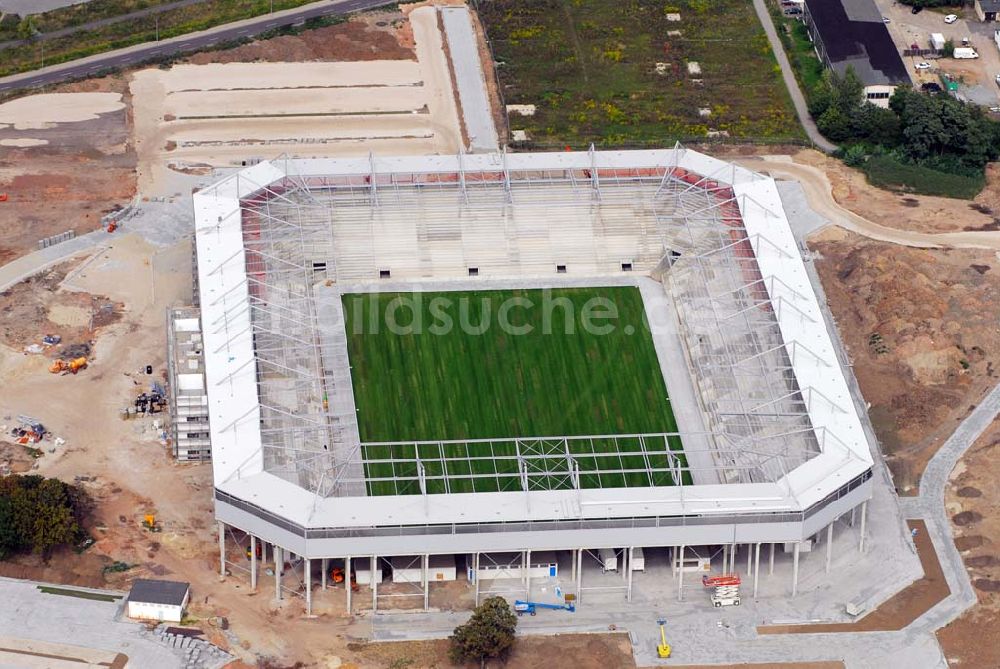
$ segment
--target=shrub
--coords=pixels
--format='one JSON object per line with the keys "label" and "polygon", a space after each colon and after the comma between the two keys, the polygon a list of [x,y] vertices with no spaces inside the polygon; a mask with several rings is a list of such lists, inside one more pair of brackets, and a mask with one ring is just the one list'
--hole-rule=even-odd
{"label": "shrub", "polygon": [[474,611],[468,622],[455,628],[453,635],[449,638],[451,645],[449,653],[453,663],[460,664],[473,661],[482,664],[488,659],[505,658],[514,644],[517,618],[506,601],[501,597],[496,596],[485,599]]}

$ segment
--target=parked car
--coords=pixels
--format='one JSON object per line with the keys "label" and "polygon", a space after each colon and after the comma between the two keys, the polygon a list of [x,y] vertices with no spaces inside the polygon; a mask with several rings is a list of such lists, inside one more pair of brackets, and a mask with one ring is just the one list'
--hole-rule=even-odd
{"label": "parked car", "polygon": [[955,23],[958,19],[958,16],[953,14],[949,14],[944,18],[944,22],[947,24],[951,24]]}
{"label": "parked car", "polygon": [[915,65],[915,69],[918,70],[927,70],[931,69],[931,65],[927,62],[920,62]]}
{"label": "parked car", "polygon": [[915,6],[911,8],[911,14],[915,15],[920,13],[923,9],[923,7],[921,6]]}
{"label": "parked car", "polygon": [[921,91],[928,93],[939,93],[942,91],[942,87],[938,83],[934,82],[926,82],[921,85]]}

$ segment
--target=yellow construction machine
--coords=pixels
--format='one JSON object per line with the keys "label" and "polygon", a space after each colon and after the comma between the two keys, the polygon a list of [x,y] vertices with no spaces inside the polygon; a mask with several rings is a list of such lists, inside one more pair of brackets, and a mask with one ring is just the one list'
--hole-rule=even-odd
{"label": "yellow construction machine", "polygon": [[656,621],[659,626],[660,634],[660,642],[657,646],[657,654],[659,658],[669,658],[671,654],[671,646],[667,643],[665,635],[665,628],[666,620],[661,618]]}
{"label": "yellow construction machine", "polygon": [[58,359],[54,360],[49,369],[50,373],[62,373],[69,372],[75,374],[87,367],[88,362],[86,357],[79,357],[69,361]]}

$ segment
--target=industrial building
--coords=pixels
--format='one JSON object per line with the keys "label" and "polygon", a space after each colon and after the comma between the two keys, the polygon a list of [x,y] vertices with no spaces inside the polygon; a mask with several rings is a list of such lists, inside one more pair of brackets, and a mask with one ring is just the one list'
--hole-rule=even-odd
{"label": "industrial building", "polygon": [[[733,545],[750,545],[756,579],[762,552],[789,549],[795,564],[790,590],[795,594],[800,555],[818,534],[829,538],[838,517],[860,515],[862,543],[873,461],[860,419],[773,179],[678,146],[662,150],[272,160],[241,170],[194,195],[201,321],[222,574],[239,569],[257,589],[264,562],[274,562],[274,596],[302,595],[311,611],[313,582],[326,584],[331,563],[369,588],[376,609],[384,570],[419,570],[424,606],[433,582],[463,576],[475,593],[502,592],[504,581],[530,593],[533,578],[557,578],[585,601],[584,560],[598,559],[630,601],[637,557],[642,568],[655,552],[669,554],[680,597],[686,573],[733,570]],[[525,287],[634,286],[640,291],[678,427],[675,433],[616,435],[509,435],[506,439],[405,443],[413,456],[377,459],[360,439],[341,297],[349,293]],[[459,477],[468,479],[475,463],[494,457],[500,441],[516,465],[499,492],[451,492]],[[575,457],[580,440],[599,439],[616,443],[618,457]],[[651,457],[651,444],[679,437],[684,454]],[[648,485],[602,485],[627,475],[646,477]],[[372,464],[390,464],[393,475],[372,479]],[[302,588],[282,584],[285,570],[296,569]],[[396,494],[373,494],[373,484],[395,485]],[[624,456],[642,456],[644,468],[625,467]]]}
{"label": "industrial building", "polygon": [[183,618],[186,607],[190,599],[190,585],[185,582],[145,579],[137,579],[132,585],[127,602],[127,615],[131,618],[145,620],[175,622],[179,623]]}
{"label": "industrial building", "polygon": [[885,23],[881,12],[873,0],[805,0],[803,19],[820,60],[842,77],[849,68],[853,69],[863,84],[866,99],[873,104],[887,108],[889,99],[897,86],[911,86],[911,79]]}

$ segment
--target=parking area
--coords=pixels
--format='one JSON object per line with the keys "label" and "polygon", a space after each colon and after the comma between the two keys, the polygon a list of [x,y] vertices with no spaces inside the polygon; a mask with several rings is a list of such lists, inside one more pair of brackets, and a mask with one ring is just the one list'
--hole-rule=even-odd
{"label": "parking area", "polygon": [[[1000,89],[994,79],[1000,72],[1000,50],[994,40],[994,31],[1000,27],[998,23],[981,23],[970,6],[957,13],[959,18],[951,24],[945,23],[945,17],[952,9],[946,11],[927,9],[913,15],[910,6],[890,0],[875,0],[883,16],[889,20],[888,29],[901,52],[915,44],[919,49],[930,49],[930,34],[939,33],[957,47],[962,47],[965,39],[980,57],[974,59],[939,58],[931,56],[904,56],[903,61],[910,72],[916,86],[930,82],[941,83],[940,76],[943,72],[959,82],[958,94],[969,101],[988,107],[1000,107]],[[930,69],[918,69],[918,63],[929,63]]]}

